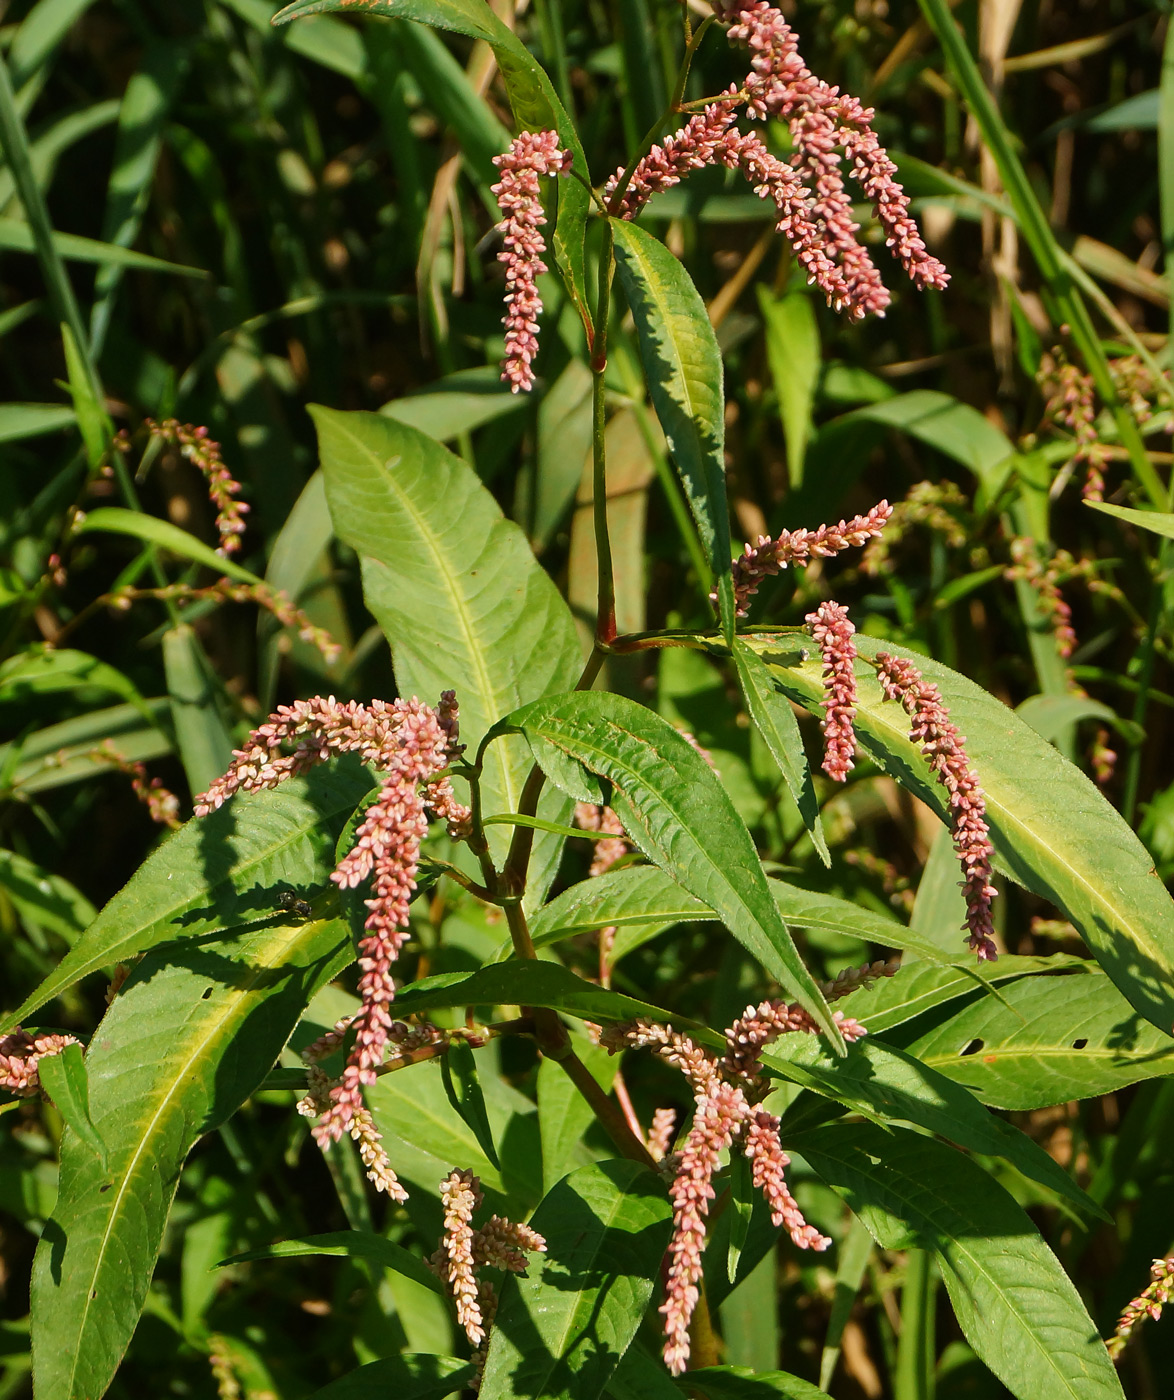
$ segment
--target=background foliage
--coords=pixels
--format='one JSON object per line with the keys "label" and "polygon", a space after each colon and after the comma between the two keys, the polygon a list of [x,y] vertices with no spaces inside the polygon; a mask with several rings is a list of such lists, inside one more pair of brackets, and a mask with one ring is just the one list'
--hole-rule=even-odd
{"label": "background foliage", "polygon": [[[44,0],[8,6],[0,30],[10,80],[0,184],[0,345],[7,401],[0,405],[0,955],[9,1008],[25,1000],[161,838],[123,768],[140,761],[189,805],[273,701],[322,692],[364,699],[395,694],[388,650],[362,601],[356,538],[333,539],[307,403],[371,410],[448,442],[518,525],[588,633],[596,599],[589,477],[590,393],[579,318],[551,276],[537,393],[514,398],[497,383],[500,304],[490,163],[513,129],[500,78],[485,45],[394,19],[363,23],[322,16],[273,30],[267,0],[169,4]],[[1029,226],[1016,229],[985,140],[920,11],[908,0],[802,3],[794,16],[812,67],[869,101],[954,283],[944,297],[900,289],[886,319],[849,328],[808,295],[754,196],[708,171],[655,202],[644,221],[686,263],[708,307],[725,364],[727,470],[735,531],[742,537],[846,515],[930,481],[942,488],[887,549],[835,579],[862,629],[972,677],[1090,772],[1107,745],[1120,755],[1104,786],[1167,879],[1174,871],[1174,775],[1163,762],[1171,710],[1168,590],[1154,536],[1082,505],[1077,481],[1057,492],[1074,444],[1046,426],[1035,378],[1055,298]],[[444,1303],[422,1283],[358,1257],[212,1265],[283,1238],[367,1228],[419,1253],[440,1231],[435,1184],[453,1163],[475,1167],[496,1203],[525,1212],[566,1172],[606,1152],[575,1100],[514,1041],[478,1055],[499,1164],[448,1110],[433,1066],[382,1081],[374,1108],[413,1195],[404,1210],[367,1199],[355,1158],[318,1152],[272,1080],[228,1120],[298,999],[261,986],[201,1002],[209,1037],[196,1120],[162,1124],[153,1157],[177,1194],[169,1222],[153,1178],[132,1207],[162,1238],[162,1258],[112,1395],[215,1394],[230,1371],[246,1394],[298,1397],[396,1351],[451,1354],[457,1342]],[[958,1074],[958,1045],[999,1046],[999,1071],[967,1064],[965,1083],[1035,1140],[1112,1218],[1095,1224],[979,1143],[970,1144],[1038,1223],[1104,1334],[1174,1239],[1169,1043],[1134,1020],[1130,1053],[1155,1058],[1140,1087],[1120,1067],[1120,1015],[1095,1023],[1097,972],[1060,981],[1046,1021],[1017,1012],[1015,987],[969,1006],[936,967],[909,968],[862,1017],[941,1072]],[[1174,98],[1161,86],[1166,7],[1100,0],[1080,4],[958,5],[1070,276],[1090,280],[1108,348],[1166,356],[1170,295],[1161,252],[1174,205]],[[825,869],[736,703],[731,675],[695,653],[609,661],[609,685],[697,734],[762,851],[810,901],[800,947],[820,977],[866,959],[886,916],[932,943],[959,923],[950,853],[928,811],[868,763],[835,795],[819,787],[832,868]],[[995,1397],[1006,1392],[974,1359],[944,1298],[951,1276],[893,1228],[876,1250],[820,1178],[802,1170],[796,1194],[836,1247],[826,1256],[746,1249],[730,1292],[712,1291],[726,1363],[822,1379],[838,1398]],[[608,374],[611,522],[622,630],[705,624],[710,576],[641,377],[635,324],[614,329]],[[597,180],[625,159],[666,104],[681,44],[676,0],[532,0],[515,24],[574,116]],[[343,648],[333,662],[249,604],[92,606],[114,589],[215,578],[207,559],[178,557],[92,513],[130,504],[212,542],[211,514],[199,475],[172,450],[141,456],[145,417],[207,425],[252,506],[239,565],[289,593]],[[22,1100],[0,1123],[1,1396],[27,1394],[30,1259],[57,1197],[61,1118],[51,1105]],[[262,967],[272,933],[250,888],[319,886],[365,777],[344,770],[281,809],[283,856],[233,847],[217,887],[174,904],[193,932],[234,927]],[[757,973],[737,943],[652,902],[622,929],[615,991],[723,1026],[758,992]],[[404,975],[471,972],[496,951],[506,931],[449,889],[421,897]],[[187,960],[147,953],[121,1004],[127,1072],[181,1046],[156,1014],[169,982],[209,977],[218,949],[207,942]],[[1074,655],[1061,658],[1029,584],[1010,576],[1013,536],[1071,552]],[[1007,953],[1026,959],[1083,948],[1046,898],[1008,884],[998,906]],[[304,1044],[351,1003],[332,978],[345,925],[327,918],[297,952],[300,994],[325,985],[294,1041]],[[441,570],[432,589],[387,598],[400,632],[418,629],[420,694],[431,698],[446,588]],[[1145,1327],[1121,1366],[1130,1400],[1157,1400],[1174,1363],[1170,1324]],[[104,1010],[102,978],[64,987],[51,1022],[87,1038]],[[814,572],[764,589],[760,619],[796,623],[822,589]],[[741,75],[741,59],[717,40],[701,47],[689,95],[710,94]],[[638,1065],[630,1087],[643,1117],[684,1090],[654,1064]],[[112,929],[107,965],[152,947],[148,918]],[[123,476],[102,467],[102,413],[132,439]],[[1109,499],[1133,505],[1126,447],[1113,446]],[[1008,805],[1026,828],[1047,787],[1028,777]],[[558,943],[569,965],[588,973],[595,949],[582,933]],[[23,171],[44,194],[53,236],[18,195]],[[248,1064],[225,1054],[228,1030],[254,1018]],[[588,847],[572,843],[556,889],[586,875]],[[578,656],[568,633],[547,661],[572,684]],[[811,912],[829,895],[855,905],[855,926]],[[1054,1048],[1077,1019],[1083,1044]]]}

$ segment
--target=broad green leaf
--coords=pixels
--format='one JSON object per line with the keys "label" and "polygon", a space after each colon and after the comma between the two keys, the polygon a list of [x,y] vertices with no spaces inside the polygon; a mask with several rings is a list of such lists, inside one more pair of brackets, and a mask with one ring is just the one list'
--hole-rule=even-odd
{"label": "broad green leaf", "polygon": [[873,1035],[904,1023],[935,1007],[985,990],[988,986],[1018,979],[1036,973],[1059,971],[1097,971],[1097,964],[1090,960],[1063,955],[1041,956],[1001,955],[996,962],[977,965],[968,953],[960,959],[948,962],[904,961],[896,975],[865,987],[840,1000],[837,1008],[863,1022]]}
{"label": "broad green leaf", "polygon": [[180,623],[165,632],[162,641],[164,671],[171,703],[172,722],[178,750],[191,793],[202,793],[227,771],[232,762],[233,742],[219,704],[216,682],[209,659],[190,624]]}
{"label": "broad green leaf", "polygon": [[983,1102],[1005,1109],[1031,1109],[1107,1094],[1143,1079],[1174,1074],[1174,1042],[1137,1015],[1104,974],[1094,970],[1088,975],[1028,978],[1004,989],[1000,1000],[987,996],[967,1006],[908,1047],[919,1060],[964,1085]]}
{"label": "broad green leaf", "polygon": [[681,1379],[682,1385],[705,1400],[831,1400],[826,1393],[811,1383],[789,1373],[778,1371],[771,1372],[755,1371],[745,1367],[728,1365],[687,1371]]}
{"label": "broad green leaf", "polygon": [[591,178],[579,138],[546,73],[513,32],[481,0],[297,0],[274,16],[273,23],[280,25],[300,17],[337,11],[406,19],[482,39],[492,47],[520,130],[558,130],[562,147],[573,152],[575,173],[559,180],[559,211],[553,238],[554,256],[585,326],[589,324],[585,272],[584,231],[590,196]]}
{"label": "broad green leaf", "polygon": [[797,1035],[786,1037],[762,1057],[769,1071],[867,1115],[910,1122],[972,1151],[1000,1156],[1086,1213],[1099,1213],[1098,1208],[1044,1149],[1018,1129],[994,1115],[960,1085],[906,1052],[867,1037],[856,1044],[845,1058],[833,1059],[815,1037]]}
{"label": "broad green leaf", "polygon": [[704,759],[673,726],[653,712],[624,697],[591,692],[575,692],[534,703],[510,717],[503,728],[516,729],[575,760],[613,784],[612,804],[632,841],[689,892],[709,907],[770,974],[788,988],[838,1048],[841,1039],[816,983],[802,961],[773,898],[750,836],[723,787]]}
{"label": "broad green leaf", "polygon": [[729,568],[731,546],[725,484],[723,362],[704,303],[683,264],[658,240],[631,222],[612,220],[617,266],[635,322],[649,390],[673,457],[708,560],[718,577],[723,619],[728,632],[733,630],[733,596]]}
{"label": "broad green leaf", "polygon": [[[152,271],[203,278],[209,276],[204,269],[176,264],[112,244],[77,235],[55,232],[52,236],[53,247],[63,260],[93,264],[109,264],[142,271]],[[0,216],[0,250],[13,252],[36,253],[36,244],[30,225],[22,221]]]}
{"label": "broad green leaf", "polygon": [[1124,1400],[1113,1366],[1078,1293],[1028,1216],[984,1170],[962,1154],[931,1139],[897,1128],[885,1131],[866,1123],[828,1125],[790,1138],[787,1142],[845,1199],[883,1249],[923,1248],[934,1254],[963,1333],[978,1356],[1019,1400]]}
{"label": "broad green leaf", "polygon": [[423,1353],[402,1353],[398,1356],[383,1358],[366,1364],[313,1393],[309,1400],[389,1400],[441,1400],[448,1395],[466,1392],[475,1376],[474,1364],[455,1358]]}
{"label": "broad green leaf", "polygon": [[[548,1192],[575,1167],[586,1164],[581,1143],[583,1135],[595,1120],[594,1110],[558,1063],[544,1057],[539,1063],[537,1079],[538,1112],[542,1154],[543,1190]],[[575,1037],[575,1052],[605,1091],[610,1092],[619,1064],[618,1058],[583,1038]]]}
{"label": "broad green leaf", "polygon": [[214,549],[176,525],[146,514],[118,507],[100,507],[79,518],[74,527],[74,534],[95,533],[112,533],[126,535],[157,546],[212,569],[219,575],[230,577],[236,581],[254,585],[262,582],[258,577],[234,562],[217,554]]}
{"label": "broad green leaf", "polygon": [[183,1162],[198,1138],[223,1122],[262,1081],[313,994],[353,957],[350,931],[340,919],[252,930],[233,929],[228,937],[148,956],[131,975],[94,1035],[87,1058],[90,1116],[109,1153],[109,1171],[103,1171],[89,1148],[68,1131],[62,1145],[60,1199],[38,1247],[33,1274],[34,1376],[41,1400],[99,1400],[128,1346],[144,1302]]}
{"label": "broad green leaf", "polygon": [[402,1274],[434,1292],[443,1293],[443,1288],[437,1275],[431,1271],[420,1257],[399,1245],[375,1234],[352,1230],[302,1236],[278,1241],[271,1245],[234,1255],[221,1261],[217,1267],[297,1257],[335,1256],[368,1260]]}
{"label": "broad green leaf", "polygon": [[46,434],[74,424],[77,418],[73,408],[65,405],[26,403],[7,403],[0,405],[0,442],[17,441]]}
{"label": "broad green leaf", "polygon": [[959,956],[959,931],[963,929],[966,919],[966,903],[959,876],[959,865],[950,830],[943,825],[932,838],[928,857],[923,867],[909,924],[937,949],[937,957],[953,960]]}
{"label": "broad green leaf", "polygon": [[530,1224],[546,1238],[546,1252],[533,1258],[527,1276],[509,1276],[503,1289],[485,1368],[483,1393],[503,1400],[596,1400],[633,1339],[652,1297],[671,1232],[671,1212],[663,1183],[655,1173],[629,1161],[612,1161],[580,1168],[555,1187],[540,1204]]}
{"label": "broad green leaf", "polygon": [[117,669],[87,653],[66,648],[59,650],[35,644],[0,665],[0,702],[26,703],[36,696],[57,693],[75,693],[81,687],[117,695],[135,707],[149,724],[154,722],[154,716],[135,685]]}
{"label": "broad green leaf", "polygon": [[59,1054],[43,1057],[38,1063],[38,1072],[42,1085],[57,1108],[66,1124],[89,1152],[97,1158],[103,1172],[109,1169],[106,1147],[92,1120],[89,1103],[88,1078],[81,1048],[78,1044],[68,1044]]}
{"label": "broad green leaf", "polygon": [[[636,866],[612,871],[570,887],[542,909],[532,922],[531,930],[536,946],[545,946],[578,933],[613,925],[621,928],[656,923],[663,928],[682,922],[708,921],[719,917],[708,904],[688,893],[670,876],[656,866]],[[806,890],[771,877],[766,884],[788,926],[831,930],[890,948],[911,948],[940,959],[941,953],[929,942],[892,918],[835,896]]]}
{"label": "broad green leaf", "polygon": [[1169,513],[1128,508],[1103,502],[1085,501],[1085,504],[1098,511],[1122,520],[1135,526],[1166,538],[1174,539],[1174,513]]}
{"label": "broad green leaf", "polygon": [[667,1371],[659,1358],[654,1359],[645,1349],[641,1342],[637,1341],[628,1349],[610,1380],[605,1393],[609,1400],[679,1400],[683,1392]]}
{"label": "broad green leaf", "polygon": [[[913,661],[940,690],[960,731],[967,736],[967,753],[986,794],[987,817],[999,867],[1026,888],[1057,905],[1076,926],[1106,971],[1131,1004],[1163,1031],[1174,1029],[1174,903],[1158,878],[1146,849],[1091,781],[1000,702],[972,682],[936,662],[875,639],[857,635],[858,653],[867,660],[884,650]],[[944,816],[943,794],[916,746],[909,739],[909,719],[897,703],[884,701],[879,686],[864,665],[860,665],[856,728],[864,745],[882,767]],[[782,689],[815,711],[824,695],[818,659],[774,669]]]}
{"label": "broad green leaf", "polygon": [[811,297],[806,290],[793,290],[780,295],[760,282],[757,289],[759,308],[763,318],[768,362],[775,389],[787,453],[788,483],[793,490],[801,487],[807,442],[812,430],[812,412],[821,363],[821,347],[818,326]]}
{"label": "broad green leaf", "polygon": [[97,911],[86,897],[62,876],[50,873],[18,852],[0,848],[0,891],[10,901],[22,920],[38,928],[52,932],[72,944],[97,915]]}
{"label": "broad green leaf", "polygon": [[501,1167],[494,1141],[492,1129],[488,1119],[484,1097],[478,1077],[474,1052],[466,1040],[458,1038],[451,1040],[447,1054],[442,1057],[440,1062],[442,1078],[449,1103],[473,1133],[482,1150],[495,1167]]}
{"label": "broad green leaf", "polygon": [[154,852],[106,907],[57,967],[16,1012],[3,1019],[1,1034],[82,978],[161,943],[204,937],[222,928],[275,916],[283,889],[311,891],[322,887],[334,866],[335,840],[356,806],[370,790],[370,778],[354,760],[318,768],[303,778],[291,779],[274,791],[237,795],[215,813],[189,823]]}
{"label": "broad green leaf", "polygon": [[831,860],[822,826],[818,803],[798,724],[788,698],[781,693],[770,671],[755,652],[739,639],[734,639],[733,654],[741,689],[751,717],[775,759],[824,864],[830,866]]}
{"label": "broad green leaf", "polygon": [[[346,23],[326,18],[310,20],[281,36],[287,48],[358,83],[364,75],[366,62],[362,40]],[[271,26],[275,18],[273,5],[266,0],[224,0],[229,6],[257,31],[270,39],[274,38]]]}
{"label": "broad green leaf", "polygon": [[1064,731],[1081,720],[1094,718],[1117,729],[1131,740],[1140,741],[1144,736],[1144,731],[1126,719],[1121,719],[1110,707],[1087,696],[1072,694],[1040,694],[1028,698],[1017,707],[1016,713],[1049,742],[1056,742]]}
{"label": "broad green leaf", "polygon": [[[504,387],[496,370],[492,366],[460,371],[441,379],[414,393],[392,400],[381,407],[379,413],[442,442],[446,442],[526,406],[525,396],[514,394]],[[579,472],[577,467],[575,478],[577,484]]]}
{"label": "broad green leaf", "polygon": [[[337,535],[361,555],[365,600],[390,643],[399,692],[435,704],[442,689],[457,689],[462,739],[473,753],[485,732],[510,711],[544,694],[570,688],[581,671],[581,654],[570,610],[535,559],[519,526],[505,519],[495,500],[467,464],[416,430],[377,415],[313,408],[330,506]],[[484,815],[517,811],[531,759],[522,740],[494,746],[486,761],[481,788]],[[530,889],[544,891],[562,846],[562,838],[543,835],[536,839]],[[570,809],[560,794],[545,793],[537,814],[552,821],[565,821]],[[509,832],[491,833],[490,848],[498,858],[508,848]]]}
{"label": "broad green leaf", "polygon": [[436,1196],[441,1181],[453,1167],[473,1169],[486,1189],[505,1198],[506,1212],[516,1218],[526,1213],[541,1196],[538,1127],[534,1104],[497,1075],[487,1075],[483,1086],[487,1117],[494,1140],[499,1146],[499,1162],[489,1159],[473,1129],[454,1110],[443,1085],[440,1067],[433,1061],[425,1061],[383,1076],[367,1092],[367,1099],[397,1174],[413,1185]]}

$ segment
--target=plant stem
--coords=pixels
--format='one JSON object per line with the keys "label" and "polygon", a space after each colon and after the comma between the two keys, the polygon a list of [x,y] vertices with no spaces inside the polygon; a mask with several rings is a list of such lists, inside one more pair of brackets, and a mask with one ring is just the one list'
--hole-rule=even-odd
{"label": "plant stem", "polygon": [[610,291],[615,265],[613,233],[609,222],[606,226],[605,245],[599,268],[599,290],[591,368],[593,376],[593,516],[597,561],[598,589],[596,635],[597,646],[609,644],[616,634],[614,575],[607,515],[606,448],[606,401],[607,329],[610,305]]}
{"label": "plant stem", "polygon": [[566,1041],[565,1046],[543,1046],[545,1054],[559,1063],[590,1106],[620,1152],[627,1157],[655,1170],[656,1163],[643,1142],[636,1136],[619,1107],[614,1104],[570,1046],[569,1039],[559,1022],[559,1027]]}

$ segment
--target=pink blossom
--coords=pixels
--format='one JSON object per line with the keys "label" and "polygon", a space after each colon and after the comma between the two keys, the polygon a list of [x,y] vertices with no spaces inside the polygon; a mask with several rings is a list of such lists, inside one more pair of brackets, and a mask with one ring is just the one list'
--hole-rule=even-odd
{"label": "pink blossom", "polygon": [[782,1148],[779,1136],[780,1120],[760,1107],[747,1122],[743,1151],[751,1163],[753,1186],[762,1190],[771,1209],[773,1225],[786,1227],[796,1247],[821,1251],[826,1250],[832,1242],[806,1221],[786,1182],[785,1169],[790,1163],[790,1158]]}
{"label": "pink blossom", "polygon": [[647,1136],[648,1151],[655,1161],[660,1162],[669,1154],[674,1140],[677,1117],[676,1110],[670,1107],[656,1109],[654,1113],[652,1123]]}
{"label": "pink blossom", "polygon": [[223,462],[220,445],[209,437],[207,427],[181,424],[173,418],[157,422],[147,418],[146,425],[152,437],[178,446],[181,454],[201,471],[207,484],[209,496],[217,511],[216,523],[220,541],[217,553],[225,557],[239,551],[246,524],[244,517],[251,507],[237,499],[242,487],[233,477]]}
{"label": "pink blossom", "polygon": [[588,877],[595,877],[604,873],[632,849],[620,820],[612,808],[586,802],[577,802],[575,809],[575,823],[582,830],[601,834],[603,838],[594,842],[594,854]]}
{"label": "pink blossom", "polygon": [[538,348],[538,318],[543,305],[535,282],[538,275],[548,270],[541,257],[547,245],[539,229],[547,222],[542,209],[538,177],[570,169],[572,153],[560,149],[556,131],[522,132],[505,153],[494,158],[494,164],[501,170],[501,179],[491,188],[505,217],[496,227],[502,232],[504,248],[497,258],[506,265],[506,312],[503,322],[506,329],[506,349],[502,375],[514,392],[529,391],[534,381],[532,362]]}
{"label": "pink blossom", "polygon": [[1107,1340],[1106,1345],[1111,1357],[1116,1360],[1129,1342],[1134,1328],[1148,1317],[1155,1321],[1159,1319],[1164,1307],[1174,1296],[1174,1255],[1154,1259],[1151,1269],[1151,1282],[1140,1294],[1129,1302],[1121,1314],[1113,1336]]}
{"label": "pink blossom", "polygon": [[819,647],[824,660],[825,717],[821,725],[825,738],[824,770],[833,780],[843,782],[853,767],[856,745],[853,721],[855,716],[856,684],[854,665],[857,653],[853,638],[855,629],[848,616],[847,609],[833,601],[827,601],[805,618]]}
{"label": "pink blossom", "polygon": [[76,1038],[68,1034],[50,1033],[30,1033],[18,1029],[0,1038],[0,1087],[20,1097],[31,1097],[42,1091],[38,1070],[39,1063],[46,1058],[58,1055],[69,1045],[79,1043]]}
{"label": "pink blossom", "polygon": [[997,959],[990,902],[997,892],[992,884],[991,858],[993,851],[985,818],[985,797],[965,752],[965,739],[951,721],[937,685],[925,681],[920,671],[910,662],[885,653],[877,653],[878,676],[887,699],[898,700],[912,720],[911,738],[922,745],[922,752],[947,793],[955,847],[965,876],[962,885],[967,906],[968,945],[980,961]]}
{"label": "pink blossom", "polygon": [[479,1181],[470,1170],[454,1170],[441,1182],[440,1192],[444,1210],[444,1232],[439,1253],[442,1257],[440,1272],[455,1301],[458,1321],[474,1347],[480,1345],[485,1335],[474,1268],[472,1216],[483,1197]]}
{"label": "pink blossom", "polygon": [[[814,558],[831,557],[851,547],[860,547],[881,534],[892,513],[892,508],[885,499],[865,513],[832,525],[822,525],[814,530],[802,528],[781,531],[777,537],[760,536],[754,545],[748,543],[732,567],[737,615],[742,618],[748,614],[748,604],[765,578],[775,576],[790,565],[805,567]],[[710,595],[716,605],[716,592]]]}
{"label": "pink blossom", "polygon": [[447,691],[436,711],[416,699],[362,704],[318,697],[281,708],[253,733],[227,774],[196,800],[196,815],[207,815],[239,790],[255,791],[274,787],[336,753],[353,752],[386,775],[378,797],[368,809],[351,848],[330,877],[341,888],[352,888],[372,878],[372,896],[364,902],[369,912],[359,950],[361,1008],[354,1019],[355,1043],[339,1082],[330,1089],[330,1103],[313,1133],[322,1146],[339,1140],[363,1105],[362,1086],[372,1084],[391,1034],[394,984],[390,970],[408,936],[408,905],[415,887],[419,844],[426,831],[430,804],[445,817],[454,836],[466,832],[469,811],[456,802],[446,780],[436,778],[458,750],[456,697]]}
{"label": "pink blossom", "polygon": [[820,984],[821,991],[825,999],[830,1002],[844,997],[858,990],[870,987],[878,981],[895,975],[900,967],[899,957],[888,960],[877,960],[870,964],[844,969],[833,978]]}

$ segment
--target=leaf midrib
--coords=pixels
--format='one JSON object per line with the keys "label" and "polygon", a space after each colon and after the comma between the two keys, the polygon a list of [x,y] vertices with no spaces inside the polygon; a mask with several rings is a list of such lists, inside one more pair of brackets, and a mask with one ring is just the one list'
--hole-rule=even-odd
{"label": "leaf midrib", "polygon": [[[94,1269],[90,1276],[76,1333],[79,1338],[84,1334],[94,1299],[95,1288],[116,1222],[121,1216],[135,1170],[163,1115],[183,1086],[188,1072],[204,1051],[235,1018],[254,990],[257,982],[272,971],[274,964],[268,960],[274,948],[287,950],[289,955],[282,961],[289,964],[293,955],[311,936],[321,934],[321,924],[310,923],[297,930],[299,936],[289,940],[289,927],[283,926],[273,931],[287,935],[284,940],[275,938],[264,947],[265,962],[256,964],[245,985],[231,989],[224,1005],[224,1014],[211,1020],[208,1031],[182,1062],[182,1067],[174,1076],[170,1087],[145,1125],[137,1147],[128,1162],[109,1210],[107,1227],[100,1237],[100,1245]],[[68,1393],[72,1395],[83,1348],[79,1345],[71,1360]],[[255,956],[262,956],[259,949]]]}
{"label": "leaf midrib", "polygon": [[[440,547],[439,538],[400,487],[387,464],[340,421],[341,415],[336,415],[333,420],[336,430],[344,432],[375,466],[378,479],[385,481],[416,528],[437,565],[436,573],[456,615],[466,650],[477,679],[477,694],[486,710],[487,728],[508,713],[513,706],[501,703],[502,695],[494,684],[481,645],[477,641],[464,596],[455,586],[455,580],[466,573],[462,561],[452,561]],[[515,786],[513,773],[507,764],[502,747],[498,747],[485,756],[495,761],[500,769],[507,802],[507,810],[518,810],[520,786]]]}

